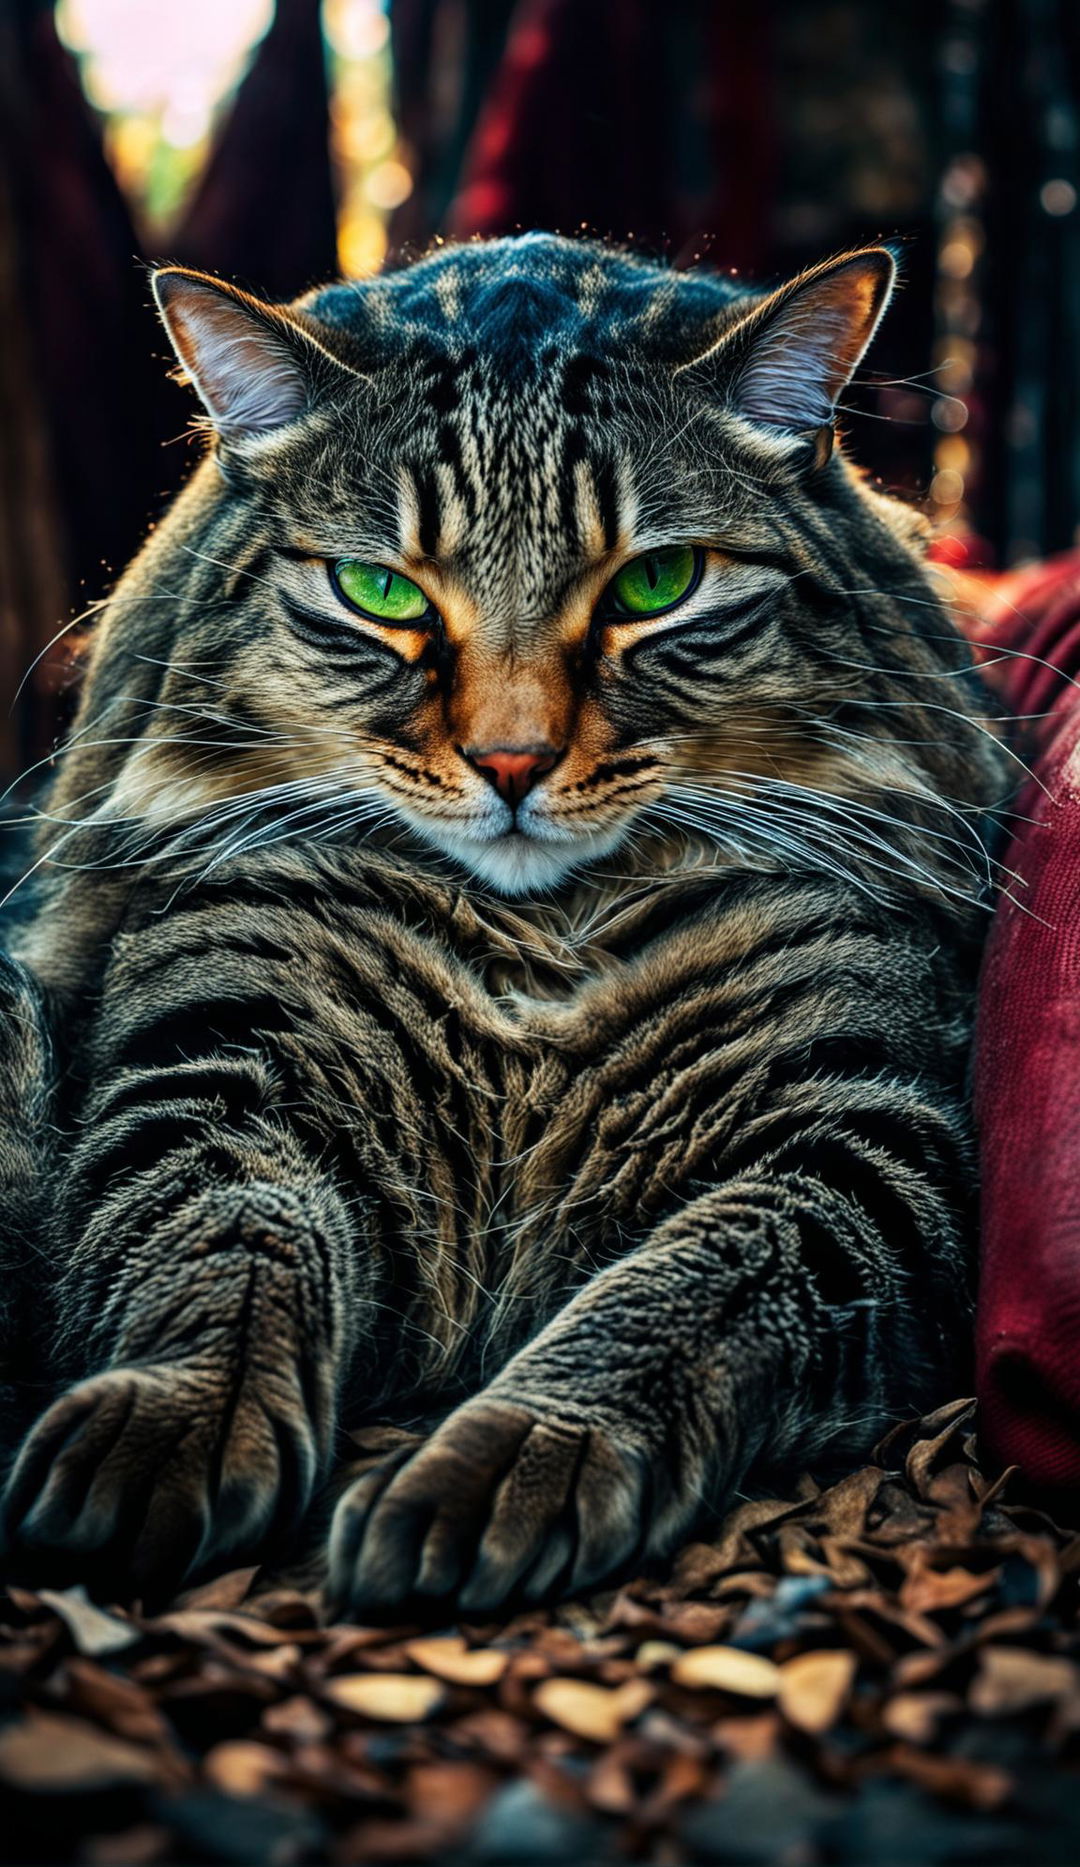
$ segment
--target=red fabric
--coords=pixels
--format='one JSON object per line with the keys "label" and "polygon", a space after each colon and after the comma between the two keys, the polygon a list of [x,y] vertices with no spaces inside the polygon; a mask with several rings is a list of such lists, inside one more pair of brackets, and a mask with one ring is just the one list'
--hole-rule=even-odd
{"label": "red fabric", "polygon": [[770,101],[768,10],[709,6],[666,10],[647,0],[522,0],[512,13],[505,50],[491,78],[446,219],[447,230],[458,238],[534,227],[612,235],[669,254],[677,265],[691,261],[712,239],[728,267],[761,268],[775,168]]}
{"label": "red fabric", "polygon": [[970,628],[1013,715],[1027,716],[1027,759],[1033,773],[1017,800],[1011,842],[1001,855],[1014,876],[994,918],[982,971],[975,1057],[975,1091],[982,1166],[982,1262],[977,1337],[981,1432],[991,1451],[1039,1484],[1060,1488],[1080,1485],[1080,686],[1080,552],[1027,572],[985,581],[980,588],[979,621]]}

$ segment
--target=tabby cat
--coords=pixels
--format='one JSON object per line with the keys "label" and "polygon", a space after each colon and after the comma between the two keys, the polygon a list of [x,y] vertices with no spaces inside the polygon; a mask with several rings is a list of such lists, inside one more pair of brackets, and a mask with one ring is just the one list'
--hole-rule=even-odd
{"label": "tabby cat", "polygon": [[108,602],[40,834],[37,910],[18,947],[29,973],[4,1108],[18,1132],[47,1039],[33,993],[43,991],[58,1049],[53,1107],[0,1168],[15,1205],[39,1188],[35,1311],[48,1316],[49,1390],[10,1473],[3,1513],[9,1552],[150,1592],[281,1545],[326,1486],[343,1426],[424,1418],[431,1426],[342,1491],[329,1534],[331,1601],[358,1615],[426,1601],[475,1613],[582,1589],[665,1551],[745,1480],[861,1448],[890,1413],[920,1406],[955,1381],[969,1314],[972,1164],[964,1081],[974,966],[988,892],[983,820],[1004,789],[1003,756],[974,673],[929,579],[921,520],[870,486],[832,445],[836,406],[890,295],[895,263],[884,247],[848,253],[767,294],[703,272],[680,274],[599,244],[534,235],[445,249],[370,283],[332,285],[284,308],[179,267],[155,275],[160,314],[213,433],[205,461]]}

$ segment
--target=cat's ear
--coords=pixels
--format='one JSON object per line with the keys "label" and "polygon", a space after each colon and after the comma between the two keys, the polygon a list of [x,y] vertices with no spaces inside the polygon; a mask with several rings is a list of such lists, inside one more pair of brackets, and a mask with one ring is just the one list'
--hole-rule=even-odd
{"label": "cat's ear", "polygon": [[721,381],[724,400],[735,414],[779,436],[803,437],[832,429],[838,400],[869,345],[892,292],[897,270],[893,255],[886,247],[872,247],[825,262],[765,298],[725,333],[709,351],[687,367]]}
{"label": "cat's ear", "polygon": [[184,374],[190,379],[215,429],[225,442],[262,437],[301,417],[311,405],[320,367],[330,361],[328,354],[288,311],[268,304],[207,275],[179,267],[163,267],[153,274],[152,285],[159,312]]}

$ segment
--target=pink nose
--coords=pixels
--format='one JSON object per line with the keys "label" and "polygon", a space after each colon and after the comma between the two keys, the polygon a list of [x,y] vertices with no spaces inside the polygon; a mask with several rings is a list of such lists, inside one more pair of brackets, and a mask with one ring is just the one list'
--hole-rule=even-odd
{"label": "pink nose", "polygon": [[489,749],[465,748],[465,756],[512,806],[520,802],[541,776],[552,769],[561,755],[561,751],[548,747],[528,748],[496,747]]}

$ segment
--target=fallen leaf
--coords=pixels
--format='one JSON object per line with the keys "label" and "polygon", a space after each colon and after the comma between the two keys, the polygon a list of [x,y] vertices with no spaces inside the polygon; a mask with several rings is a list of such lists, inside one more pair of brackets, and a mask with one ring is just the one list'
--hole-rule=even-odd
{"label": "fallen leaf", "polygon": [[859,1541],[863,1548],[873,1548],[879,1556],[897,1546],[909,1544],[917,1538],[933,1535],[934,1515],[932,1508],[919,1500],[898,1480],[888,1478],[880,1488],[872,1510],[868,1514],[863,1536]]}
{"label": "fallen leaf", "polygon": [[[312,1794],[320,1798],[341,1797],[351,1804],[360,1799],[366,1803],[398,1807],[401,1802],[400,1793],[384,1771],[366,1761],[372,1736],[386,1740],[396,1735],[402,1744],[406,1742],[405,1734],[372,1733],[339,1730],[336,1746],[315,1742],[298,1748],[287,1760],[288,1781],[298,1783],[306,1794]],[[355,1747],[358,1739],[362,1748],[358,1753]]]}
{"label": "fallen leaf", "polygon": [[612,1600],[605,1621],[606,1630],[634,1632],[639,1635],[660,1633],[664,1625],[662,1608],[638,1600],[629,1590],[624,1589],[618,1592]]}
{"label": "fallen leaf", "polygon": [[[528,1636],[531,1650],[543,1655],[544,1659],[550,1662],[553,1671],[564,1671],[577,1670],[581,1664],[584,1650],[583,1641],[567,1626],[557,1625],[536,1627],[530,1630]],[[616,1638],[616,1646],[621,1644]]]}
{"label": "fallen leaf", "polygon": [[807,1509],[806,1522],[835,1538],[857,1538],[862,1533],[868,1513],[874,1504],[881,1486],[888,1476],[887,1470],[871,1464],[851,1474],[821,1493]]}
{"label": "fallen leaf", "polygon": [[[328,1642],[320,1652],[320,1664],[326,1673],[334,1673],[361,1654],[378,1653],[395,1641],[401,1630],[363,1627],[340,1627],[330,1630]],[[377,1656],[373,1663],[378,1664]]]}
{"label": "fallen leaf", "polygon": [[892,1668],[893,1683],[902,1689],[916,1689],[936,1679],[949,1668],[964,1650],[959,1642],[956,1646],[907,1653],[901,1656]]}
{"label": "fallen leaf", "polygon": [[412,1661],[424,1671],[450,1684],[480,1687],[493,1685],[501,1679],[510,1661],[510,1653],[494,1648],[468,1648],[462,1636],[442,1636],[405,1642],[405,1652]]}
{"label": "fallen leaf", "polygon": [[4,1589],[9,1600],[19,1612],[32,1617],[41,1613],[42,1605],[38,1594],[15,1583],[8,1583]]}
{"label": "fallen leaf", "polygon": [[179,1610],[232,1610],[238,1608],[247,1598],[259,1569],[258,1565],[231,1571],[204,1584],[184,1592],[177,1597],[175,1607]]}
{"label": "fallen leaf", "polygon": [[655,1639],[651,1639],[642,1643],[634,1656],[636,1665],[643,1671],[647,1672],[668,1666],[673,1660],[677,1660],[683,1649],[673,1642]]}
{"label": "fallen leaf", "polygon": [[774,1697],[779,1687],[780,1673],[775,1663],[765,1657],[728,1646],[707,1646],[686,1651],[672,1664],[670,1676],[673,1682],[682,1686],[725,1691],[737,1696],[766,1699]]}
{"label": "fallen leaf", "polygon": [[442,1683],[434,1678],[410,1674],[373,1672],[333,1677],[322,1686],[323,1695],[336,1705],[355,1714],[381,1722],[408,1723],[427,1719],[444,1703],[446,1694]]}
{"label": "fallen leaf", "polygon": [[257,1797],[263,1795],[283,1773],[283,1761],[279,1753],[267,1745],[248,1740],[234,1740],[220,1743],[207,1753],[203,1761],[204,1774],[212,1784],[226,1794],[242,1797]]}
{"label": "fallen leaf", "polygon": [[904,1468],[906,1477],[918,1495],[924,1495],[932,1470],[950,1442],[973,1416],[975,1408],[974,1399],[952,1401],[922,1420],[923,1436],[917,1438],[908,1454]]}
{"label": "fallen leaf", "polygon": [[63,1677],[66,1688],[66,1700],[70,1708],[105,1725],[117,1735],[135,1742],[158,1744],[171,1742],[170,1727],[146,1690],[136,1682],[86,1659],[70,1659],[65,1667]]}
{"label": "fallen leaf", "polygon": [[[783,1526],[777,1533],[777,1549],[780,1562],[786,1574],[802,1577],[830,1576],[829,1566],[820,1549],[816,1534],[803,1522],[793,1522]],[[842,1577],[837,1576],[837,1585],[843,1585]],[[859,1579],[865,1579],[861,1570]]]}
{"label": "fallen leaf", "polygon": [[990,1591],[996,1584],[1001,1570],[996,1568],[974,1573],[961,1567],[939,1569],[931,1566],[927,1552],[919,1548],[899,1592],[900,1604],[909,1611],[921,1614],[939,1612],[963,1605]]}
{"label": "fallen leaf", "polygon": [[518,1763],[524,1754],[529,1733],[529,1727],[509,1712],[495,1706],[485,1706],[460,1718],[449,1729],[455,1743],[476,1751],[501,1763]]}
{"label": "fallen leaf", "polygon": [[776,1713],[770,1709],[753,1716],[725,1717],[712,1725],[712,1736],[721,1752],[742,1762],[759,1762],[775,1754],[780,1728],[780,1721]]}
{"label": "fallen leaf", "polygon": [[726,1518],[718,1541],[712,1544],[696,1543],[686,1546],[676,1558],[673,1580],[677,1588],[688,1593],[704,1590],[728,1570],[749,1566],[754,1560],[760,1564],[760,1554],[753,1540],[753,1534],[790,1516],[801,1507],[788,1500],[748,1500]]}
{"label": "fallen leaf", "polygon": [[436,1811],[440,1823],[452,1836],[468,1825],[499,1785],[500,1776],[494,1771],[468,1761],[440,1759],[417,1764],[410,1770],[407,1785],[407,1803],[415,1819],[429,1818]]}
{"label": "fallen leaf", "polygon": [[305,1595],[294,1588],[252,1593],[243,1604],[246,1612],[273,1626],[287,1630],[293,1637],[317,1632],[322,1637],[324,1631],[317,1606],[317,1588]]}
{"label": "fallen leaf", "polygon": [[632,1811],[637,1800],[634,1783],[624,1747],[616,1743],[601,1753],[590,1771],[586,1785],[586,1793],[591,1805],[605,1813],[615,1815],[626,1815]]}
{"label": "fallen leaf", "polygon": [[266,1623],[253,1614],[213,1609],[208,1610],[188,1609],[168,1612],[146,1623],[146,1630],[156,1635],[168,1633],[183,1641],[203,1645],[213,1645],[221,1634],[232,1636],[254,1646],[277,1647],[282,1641],[282,1631]]}
{"label": "fallen leaf", "polygon": [[827,1572],[835,1587],[857,1587],[872,1581],[872,1573],[860,1550],[865,1547],[861,1542],[859,1550],[855,1549],[845,1533],[844,1538],[828,1534],[821,1537],[821,1548]]}
{"label": "fallen leaf", "polygon": [[892,1767],[924,1788],[946,1799],[984,1811],[994,1811],[1008,1799],[1013,1789],[1013,1779],[1005,1772],[993,1766],[954,1756],[940,1757],[929,1752],[898,1744],[888,1754],[887,1761]]}
{"label": "fallen leaf", "polygon": [[84,1588],[78,1586],[61,1591],[39,1590],[39,1600],[60,1617],[68,1629],[79,1652],[89,1657],[99,1657],[124,1650],[142,1640],[142,1633],[128,1621],[104,1611],[89,1600]]}
{"label": "fallen leaf", "polygon": [[[732,1610],[729,1606],[720,1607],[700,1602],[690,1601],[673,1605],[665,1618],[664,1627],[675,1638],[689,1645],[711,1644],[716,1642],[718,1636],[727,1630],[732,1620]],[[772,1592],[774,1585],[770,1580],[768,1592]]]}
{"label": "fallen leaf", "polygon": [[900,1692],[887,1701],[881,1712],[883,1726],[892,1736],[917,1745],[931,1744],[935,1741],[942,1718],[963,1709],[963,1701],[953,1694],[941,1692]]}
{"label": "fallen leaf", "polygon": [[907,1610],[892,1601],[881,1590],[861,1589],[837,1597],[845,1609],[859,1610],[890,1627],[898,1629],[909,1639],[931,1648],[946,1644],[946,1635],[938,1625],[927,1617]]}
{"label": "fallen leaf", "polygon": [[849,1692],[857,1666],[856,1656],[849,1650],[821,1650],[801,1654],[781,1665],[778,1695],[778,1707],[789,1723],[810,1734],[820,1735],[837,1722]]}
{"label": "fallen leaf", "polygon": [[287,1738],[296,1743],[313,1743],[323,1741],[332,1731],[332,1722],[327,1712],[307,1697],[296,1695],[266,1708],[262,1715],[261,1726],[273,1736]]}
{"label": "fallen leaf", "polygon": [[1072,1694],[1080,1682],[1076,1666],[1065,1658],[1038,1654],[1022,1648],[986,1646],[980,1650],[977,1674],[969,1689],[968,1702],[972,1709],[984,1715],[992,1716],[1016,1712]]}
{"label": "fallen leaf", "polygon": [[235,1648],[231,1649],[239,1663],[269,1678],[291,1684],[303,1658],[300,1647],[291,1641],[284,1641],[278,1647],[242,1652]]}
{"label": "fallen leaf", "polygon": [[643,1820],[651,1824],[658,1823],[681,1803],[700,1795],[708,1785],[711,1773],[702,1758],[683,1753],[677,1753],[666,1760],[659,1783],[645,1801],[640,1812]]}
{"label": "fallen leaf", "polygon": [[[697,1809],[716,1806],[721,1852],[739,1849],[739,1785],[754,1779],[765,1851],[773,1847],[781,1797],[821,1774],[840,1853],[848,1858],[864,1784],[915,1845],[926,1794],[981,1815],[1066,1767],[1080,1742],[1080,1535],[981,1476],[969,1402],[899,1425],[882,1454],[823,1490],[806,1478],[783,1499],[752,1499],[672,1565],[580,1601],[459,1628],[325,1626],[319,1619],[321,1568],[306,1547],[278,1574],[240,1570],[188,1592],[157,1618],[99,1607],[75,1591],[0,1593],[0,1655],[9,1767],[27,1768],[56,1857],[135,1866],[204,1856],[207,1821],[228,1831],[229,1859],[433,1861],[483,1843],[533,1818],[567,1819],[560,1858],[585,1860],[612,1850],[648,1860],[680,1859]],[[72,1603],[124,1632],[117,1650],[88,1658],[59,1605]],[[926,1822],[954,1826],[958,1852],[970,1853],[958,1819],[928,1812]],[[67,1765],[76,1791],[43,1805]],[[404,1444],[374,1433],[369,1451],[387,1458]],[[86,1822],[85,1788],[103,1812],[101,1834]],[[0,1801],[15,1790],[0,1767]],[[179,1746],[201,1759],[196,1779]],[[801,1849],[823,1845],[806,1827]]]}
{"label": "fallen leaf", "polygon": [[611,1743],[618,1737],[626,1724],[639,1715],[652,1700],[654,1688],[645,1680],[634,1680],[616,1688],[608,1688],[577,1679],[560,1677],[543,1680],[535,1689],[532,1703],[554,1723],[575,1735],[597,1743]]}
{"label": "fallen leaf", "polygon": [[[772,1599],[777,1591],[778,1583],[777,1576],[760,1570],[731,1571],[716,1583],[712,1591],[712,1600],[725,1603],[723,1609],[712,1611],[722,1616],[716,1631],[722,1631],[730,1624],[732,1607],[738,1598],[747,1596],[760,1600]],[[685,1604],[687,1609],[701,1609],[705,1604],[690,1602]],[[716,1633],[703,1640],[701,1644],[716,1644]],[[780,1581],[789,1579],[781,1575]],[[807,1578],[800,1577],[795,1579],[801,1581]]]}
{"label": "fallen leaf", "polygon": [[786,1572],[783,1579],[824,1580],[836,1588],[857,1587],[872,1579],[868,1566],[837,1537],[823,1534],[818,1538],[810,1528],[800,1522],[783,1526],[778,1535],[778,1548],[781,1561]]}
{"label": "fallen leaf", "polygon": [[165,1774],[159,1756],[76,1719],[37,1713],[0,1731],[0,1780],[23,1791],[46,1793],[102,1789],[127,1785],[161,1782]]}
{"label": "fallen leaf", "polygon": [[873,1665],[888,1668],[892,1666],[896,1658],[896,1650],[892,1642],[865,1616],[849,1609],[842,1595],[837,1598],[839,1604],[834,1610],[836,1624],[858,1656]]}
{"label": "fallen leaf", "polygon": [[531,1720],[533,1714],[532,1695],[535,1684],[551,1675],[552,1669],[549,1662],[535,1650],[523,1649],[514,1653],[498,1687],[498,1701],[501,1707],[516,1716]]}

